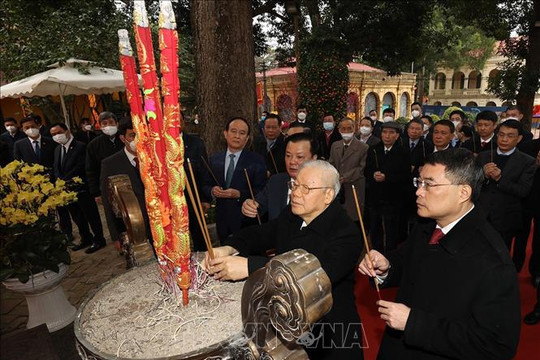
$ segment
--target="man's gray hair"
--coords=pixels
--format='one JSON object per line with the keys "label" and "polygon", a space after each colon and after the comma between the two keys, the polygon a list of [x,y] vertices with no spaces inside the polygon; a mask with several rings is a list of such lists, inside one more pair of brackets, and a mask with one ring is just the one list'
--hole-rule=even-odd
{"label": "man's gray hair", "polygon": [[319,160],[310,160],[303,163],[299,168],[299,172],[306,168],[315,168],[321,170],[325,174],[322,178],[326,186],[331,186],[334,190],[334,200],[339,192],[341,187],[339,174],[336,168],[327,161]]}

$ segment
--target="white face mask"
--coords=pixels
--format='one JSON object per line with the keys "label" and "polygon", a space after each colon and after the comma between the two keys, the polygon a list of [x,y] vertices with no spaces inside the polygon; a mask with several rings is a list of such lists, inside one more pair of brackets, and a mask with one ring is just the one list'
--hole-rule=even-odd
{"label": "white face mask", "polygon": [[394,120],[393,117],[389,116],[385,116],[383,119],[384,124],[385,123],[390,122]]}
{"label": "white face mask", "polygon": [[456,129],[460,122],[460,121],[455,120],[457,121],[453,121],[451,122],[455,125],[453,126],[456,127]]}
{"label": "white face mask", "polygon": [[136,143],[134,139],[133,141],[129,142],[129,146],[132,151],[132,152],[136,152]]}
{"label": "white face mask", "polygon": [[370,134],[372,130],[372,128],[368,126],[363,126],[361,127],[360,128],[360,133],[365,136],[366,135]]}
{"label": "white face mask", "polygon": [[16,132],[17,129],[16,126],[8,125],[10,126],[7,126],[5,127],[8,132],[12,134]]}
{"label": "white face mask", "polygon": [[377,116],[373,115],[374,116],[370,116],[370,118],[372,121],[376,121],[377,120]]}
{"label": "white face mask", "polygon": [[423,131],[426,132],[429,130],[429,126],[425,124],[423,126]]}
{"label": "white face mask", "polygon": [[299,112],[297,116],[299,120],[304,121],[306,118],[307,114],[302,112]]}
{"label": "white face mask", "polygon": [[420,111],[416,110],[412,110],[412,115],[414,118],[418,118],[421,114]]}
{"label": "white face mask", "polygon": [[324,130],[329,131],[333,130],[334,128],[334,123],[330,122],[323,122],[323,126]]}
{"label": "white face mask", "polygon": [[25,133],[26,135],[32,138],[34,138],[39,135],[39,129],[35,128],[30,128],[25,131]]}
{"label": "white face mask", "polygon": [[58,143],[63,145],[68,142],[67,134],[65,133],[61,134],[58,134],[53,136],[53,140]]}
{"label": "white face mask", "polygon": [[117,133],[118,129],[118,127],[116,126],[107,126],[102,129],[102,131],[103,133],[109,136],[113,136]]}
{"label": "white face mask", "polygon": [[85,131],[91,131],[92,127],[91,125],[84,125],[83,128]]}
{"label": "white face mask", "polygon": [[354,135],[354,133],[341,133],[342,138],[344,141],[348,141],[352,139]]}

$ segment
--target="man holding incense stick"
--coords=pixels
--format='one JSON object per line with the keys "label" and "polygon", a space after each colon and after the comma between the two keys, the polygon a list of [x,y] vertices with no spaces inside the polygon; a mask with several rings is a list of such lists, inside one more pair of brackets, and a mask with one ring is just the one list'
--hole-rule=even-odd
{"label": "man holding incense stick", "polygon": [[[353,290],[354,286],[354,270],[362,248],[361,234],[358,228],[346,214],[336,197],[340,189],[339,174],[335,168],[326,161],[316,160],[303,163],[295,180],[288,183],[292,193],[290,205],[282,212],[278,219],[262,225],[249,227],[238,232],[228,239],[227,246],[214,248],[215,258],[211,261],[207,255],[206,268],[216,279],[227,280],[236,280],[243,279],[264,266],[269,259],[265,252],[274,248],[277,255],[291,250],[301,248],[316,256],[332,283],[333,308],[316,325],[312,332],[316,340],[312,347],[306,348],[310,359],[363,359],[361,322],[356,310]],[[240,256],[233,256],[237,251]]]}
{"label": "man holding incense stick", "polygon": [[360,273],[374,278],[384,287],[399,285],[396,301],[377,301],[381,319],[388,324],[379,350],[378,359],[511,359],[515,354],[519,338],[521,316],[519,294],[516,272],[504,242],[475,204],[478,199],[484,177],[483,170],[469,150],[459,148],[433,153],[427,158],[418,178],[414,179],[417,197],[418,215],[426,219],[418,223],[403,246],[386,256],[374,250],[364,257],[359,266]]}
{"label": "man holding incense stick", "polygon": [[290,191],[288,187],[288,183],[291,179],[295,179],[298,173],[298,170],[302,163],[309,160],[315,160],[317,157],[317,144],[310,134],[302,133],[298,133],[288,137],[286,141],[285,164],[287,173],[280,173],[271,176],[263,190],[256,195],[255,200],[251,199],[246,199],[242,205],[242,214],[249,218],[255,218],[258,214],[262,217],[267,214],[269,220],[273,220],[277,218],[285,207],[289,204]]}
{"label": "man holding incense stick", "polygon": [[202,182],[203,193],[206,199],[216,199],[216,226],[220,242],[224,241],[229,235],[239,230],[242,226],[242,220],[241,207],[244,200],[251,197],[250,185],[251,183],[253,193],[258,193],[266,183],[266,167],[264,159],[258,154],[244,149],[249,138],[250,126],[246,119],[239,117],[233,117],[227,123],[224,130],[224,136],[227,143],[227,150],[212,155],[209,159],[209,169]]}

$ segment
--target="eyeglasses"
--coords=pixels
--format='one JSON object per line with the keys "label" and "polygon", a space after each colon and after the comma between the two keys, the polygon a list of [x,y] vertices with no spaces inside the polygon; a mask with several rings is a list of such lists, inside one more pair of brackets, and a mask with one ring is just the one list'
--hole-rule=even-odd
{"label": "eyeglasses", "polygon": [[323,187],[310,187],[308,186],[303,184],[299,184],[292,180],[291,179],[288,183],[288,188],[292,191],[290,192],[297,190],[295,189],[300,188],[300,190],[301,194],[306,195],[312,190],[321,189],[334,188],[329,186]]}
{"label": "eyeglasses", "polygon": [[413,178],[413,183],[414,187],[419,188],[423,188],[427,191],[429,191],[429,189],[435,187],[441,186],[460,185],[458,184],[435,184],[429,183],[422,179],[418,177],[414,177],[416,178]]}

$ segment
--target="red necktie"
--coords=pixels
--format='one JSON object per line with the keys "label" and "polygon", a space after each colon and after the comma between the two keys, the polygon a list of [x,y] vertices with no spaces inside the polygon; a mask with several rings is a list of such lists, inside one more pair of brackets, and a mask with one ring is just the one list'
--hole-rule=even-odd
{"label": "red necktie", "polygon": [[433,233],[429,241],[430,246],[431,245],[438,244],[440,239],[444,236],[444,234],[440,228],[436,228],[433,232]]}
{"label": "red necktie", "polygon": [[482,149],[483,148],[483,146],[484,148],[487,143],[487,141],[482,141],[481,144]]}

